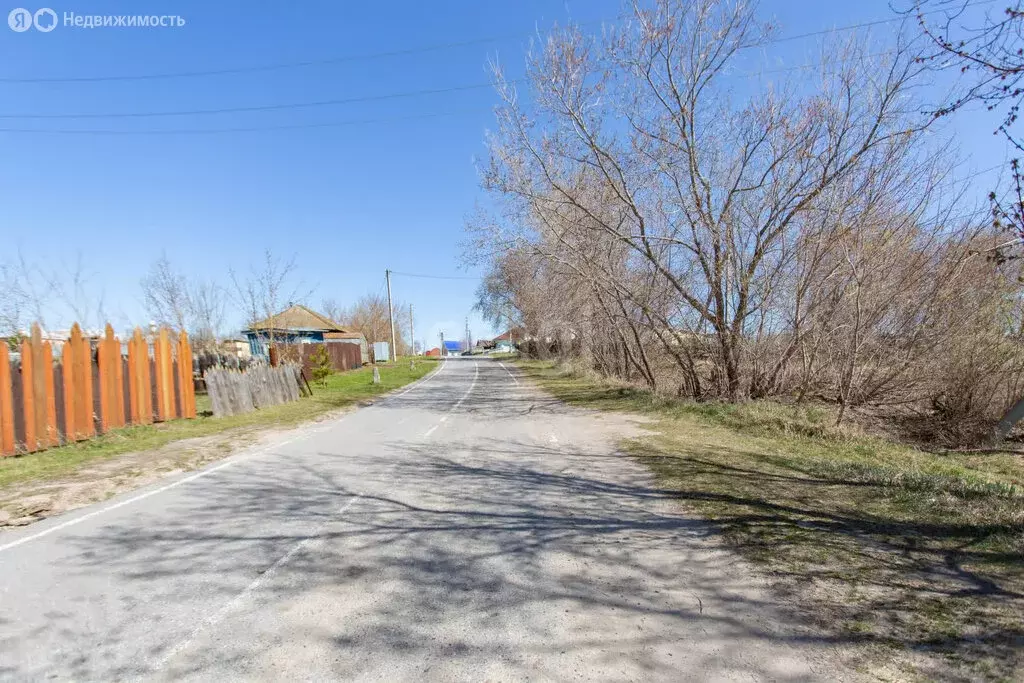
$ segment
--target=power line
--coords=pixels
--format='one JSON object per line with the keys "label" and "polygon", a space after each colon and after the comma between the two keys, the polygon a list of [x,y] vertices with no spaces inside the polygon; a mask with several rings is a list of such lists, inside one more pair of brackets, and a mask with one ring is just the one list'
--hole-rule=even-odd
{"label": "power line", "polygon": [[[63,83],[120,82],[179,79],[256,73],[339,64],[393,57],[407,56],[477,45],[493,43],[522,37],[522,33],[505,35],[442,43],[411,48],[353,55],[348,55],[319,59],[203,70],[196,70],[133,75],[122,74],[93,76],[13,77],[0,77],[0,83],[39,83],[58,84]],[[768,39],[753,47],[769,44],[788,42],[804,38],[904,21],[906,17],[893,17]],[[964,7],[989,4],[994,0],[980,0],[962,5]],[[578,24],[584,26],[602,23],[600,20]],[[945,10],[935,10],[924,15],[934,14]]]}
{"label": "power line", "polygon": [[407,277],[428,279],[449,280],[480,280],[480,277],[464,276],[454,276],[410,273],[392,270],[391,274]]}
{"label": "power line", "polygon": [[[839,31],[854,30],[862,28],[868,28],[874,26],[905,21],[907,16],[900,16],[886,19],[881,19],[863,22],[829,29],[825,29],[771,39],[763,42],[768,43],[781,43],[815,36],[824,35]],[[974,6],[992,4],[995,0],[977,0],[961,5],[957,5],[957,9],[965,8]],[[938,9],[927,12],[921,14],[925,16],[947,11],[942,9]]]}
{"label": "power line", "polygon": [[137,75],[117,75],[70,77],[38,77],[32,78],[0,77],[0,83],[68,83],[161,80],[256,73],[345,63],[399,56],[413,55],[474,45],[491,43],[519,36],[503,36],[477,39],[382,52],[343,56],[321,59],[217,69],[171,72]]}
{"label": "power line", "polygon": [[437,118],[477,112],[473,110],[458,110],[452,111],[418,114],[393,117],[378,117],[340,121],[243,127],[129,130],[121,129],[61,129],[39,128],[0,128],[0,133],[34,134],[85,135],[118,136],[151,135],[184,135],[195,134],[199,135],[275,131],[341,127]]}
{"label": "power line", "polygon": [[[156,112],[87,113],[35,114],[0,114],[0,119],[86,119],[109,118],[140,118],[182,116],[273,111],[303,108],[310,108],[415,97],[419,96],[467,91],[494,87],[493,83],[478,84],[384,94],[293,103],[209,109],[181,110]],[[516,79],[507,82],[512,83],[520,82],[524,79]]]}

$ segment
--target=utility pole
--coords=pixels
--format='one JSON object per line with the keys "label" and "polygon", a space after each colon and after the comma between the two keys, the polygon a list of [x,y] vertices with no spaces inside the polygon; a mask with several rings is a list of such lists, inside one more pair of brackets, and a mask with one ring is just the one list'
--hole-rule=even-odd
{"label": "utility pole", "polygon": [[414,325],[413,312],[413,307],[411,303],[409,306],[409,317],[410,333],[411,355],[417,355],[415,347]]}
{"label": "utility pole", "polygon": [[390,277],[390,270],[386,269],[387,294],[388,296],[389,314],[391,333],[391,350],[390,354],[392,363],[397,361],[397,355],[394,319],[394,315],[392,301],[392,297]]}
{"label": "utility pole", "polygon": [[444,343],[444,335],[443,331],[439,331],[440,341],[440,356],[447,356],[447,354]]}

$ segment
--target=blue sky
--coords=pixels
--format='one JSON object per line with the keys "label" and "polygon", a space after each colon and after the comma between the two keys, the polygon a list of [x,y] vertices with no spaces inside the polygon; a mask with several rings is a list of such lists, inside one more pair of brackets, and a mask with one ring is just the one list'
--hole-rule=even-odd
{"label": "blue sky", "polygon": [[[487,2],[471,1],[363,3],[333,1],[292,3],[159,1],[140,3],[76,0],[49,5],[58,13],[84,14],[174,14],[186,19],[183,28],[57,28],[49,33],[0,31],[0,79],[140,75],[220,69],[355,56],[472,41],[470,45],[299,68],[174,79],[30,83],[0,82],[0,129],[166,130],[329,125],[316,127],[229,133],[132,135],[0,132],[0,259],[19,248],[28,257],[60,269],[81,254],[92,275],[91,289],[104,295],[106,309],[118,328],[146,321],[137,283],[161,251],[192,277],[222,277],[228,267],[243,270],[268,247],[284,257],[296,253],[315,308],[324,297],[346,303],[383,287],[384,268],[413,273],[477,276],[459,265],[464,219],[482,200],[475,160],[484,158],[484,132],[492,125],[495,96],[488,87],[309,108],[164,117],[65,119],[26,118],[22,115],[99,114],[229,108],[366,97],[487,84],[487,59],[498,58],[512,75],[522,72],[523,52],[533,31],[564,21],[596,22],[616,17],[621,3],[600,0]],[[460,336],[468,314],[476,337],[494,332],[472,312],[474,280],[424,280],[396,277],[395,295],[415,306],[418,338],[432,341],[441,327],[449,338]],[[793,0],[761,3],[760,15],[776,22],[781,37],[894,16],[886,0],[847,3]],[[968,115],[946,125],[946,133],[958,136],[967,174],[1004,161],[1003,146],[991,136],[993,121]],[[783,42],[746,57],[750,69],[792,66],[820,59],[820,36]],[[893,25],[873,27],[873,38],[883,45]]]}

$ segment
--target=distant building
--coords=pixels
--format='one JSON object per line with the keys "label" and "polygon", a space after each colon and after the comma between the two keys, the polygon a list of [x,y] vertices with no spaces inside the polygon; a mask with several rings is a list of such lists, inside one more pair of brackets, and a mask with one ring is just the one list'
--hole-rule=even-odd
{"label": "distant building", "polygon": [[251,355],[256,358],[268,358],[271,338],[275,344],[334,343],[345,343],[358,344],[361,351],[362,362],[369,362],[369,349],[363,333],[349,331],[333,320],[302,305],[292,305],[284,311],[254,324],[248,329],[243,331],[247,338]]}
{"label": "distant building", "polygon": [[441,357],[441,348],[435,347],[427,351],[423,354],[428,357]]}
{"label": "distant building", "polygon": [[496,352],[503,353],[512,352],[516,349],[513,343],[506,340],[500,340],[495,343],[493,348]]}
{"label": "distant building", "polygon": [[525,328],[519,327],[514,327],[496,336],[492,341],[496,344],[501,341],[511,342],[513,344],[518,344],[525,340],[527,336]]}
{"label": "distant building", "polygon": [[249,341],[245,339],[237,338],[228,338],[221,341],[221,352],[225,355],[233,357],[242,360],[248,360],[252,357]]}
{"label": "distant building", "polygon": [[462,342],[453,340],[445,340],[444,345],[445,355],[456,355],[462,351]]}

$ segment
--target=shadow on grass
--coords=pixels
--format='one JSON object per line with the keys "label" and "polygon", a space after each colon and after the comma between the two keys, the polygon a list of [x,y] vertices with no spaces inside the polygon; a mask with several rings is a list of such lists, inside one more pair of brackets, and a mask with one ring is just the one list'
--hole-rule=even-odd
{"label": "shadow on grass", "polygon": [[966,670],[965,677],[1015,678],[1024,668],[1024,502],[1015,486],[976,480],[969,468],[947,469],[944,462],[900,461],[898,447],[866,441],[837,444],[819,436],[814,419],[781,407],[773,414],[770,407],[744,424],[742,412],[729,406],[682,404],[630,387],[619,387],[560,373],[543,364],[527,363],[523,369],[559,399],[586,408],[630,411],[655,416],[657,437],[629,441],[625,449],[654,472],[663,489],[716,524],[732,547],[778,576],[780,589],[814,609],[822,624],[899,649],[937,653]]}
{"label": "shadow on grass", "polygon": [[898,647],[936,652],[983,675],[1007,676],[1020,671],[1024,641],[1024,524],[1021,520],[1020,500],[973,496],[969,499],[925,491],[907,490],[873,483],[807,475],[772,465],[764,452],[687,443],[675,438],[629,443],[629,452],[650,468],[679,499],[719,525],[732,546],[782,579],[789,591],[812,601],[821,617],[845,630]]}

